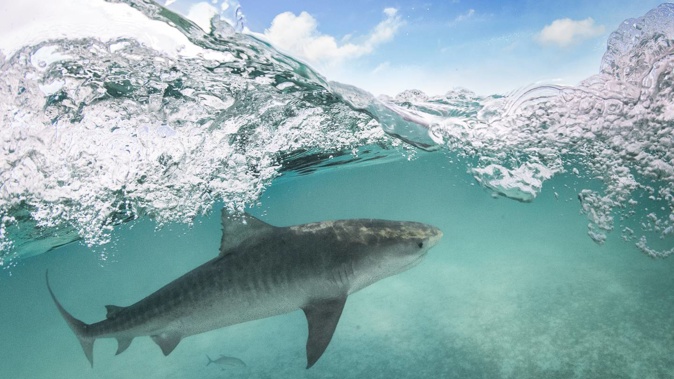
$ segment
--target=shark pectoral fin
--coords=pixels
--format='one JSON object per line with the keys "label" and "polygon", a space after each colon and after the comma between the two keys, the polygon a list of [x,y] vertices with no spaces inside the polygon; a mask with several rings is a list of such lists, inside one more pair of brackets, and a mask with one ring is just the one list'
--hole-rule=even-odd
{"label": "shark pectoral fin", "polygon": [[313,366],[322,355],[330,342],[342,312],[347,296],[323,300],[313,301],[302,308],[304,312],[308,322],[309,333],[306,347],[307,357],[307,369]]}
{"label": "shark pectoral fin", "polygon": [[169,335],[163,334],[161,335],[155,335],[151,336],[154,342],[160,347],[162,351],[165,356],[169,355],[175,348],[181,340],[181,335]]}
{"label": "shark pectoral fin", "polygon": [[117,351],[115,355],[118,355],[125,351],[130,345],[133,339],[134,338],[126,338],[118,337],[117,339],[118,343],[118,347]]}

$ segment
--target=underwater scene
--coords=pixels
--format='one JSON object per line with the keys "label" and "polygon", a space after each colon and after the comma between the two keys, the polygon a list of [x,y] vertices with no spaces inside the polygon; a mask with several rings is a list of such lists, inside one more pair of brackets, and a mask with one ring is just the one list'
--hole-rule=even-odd
{"label": "underwater scene", "polygon": [[[674,378],[674,242],[674,4],[664,3],[613,26],[595,73],[575,85],[525,83],[508,93],[483,95],[460,87],[435,96],[414,88],[383,96],[330,77],[246,27],[246,3],[225,2],[203,22],[196,22],[169,5],[140,0],[63,0],[40,3],[39,10],[17,3],[0,6],[17,20],[0,28],[0,352],[4,378]],[[386,22],[398,18],[395,8],[385,8]]]}

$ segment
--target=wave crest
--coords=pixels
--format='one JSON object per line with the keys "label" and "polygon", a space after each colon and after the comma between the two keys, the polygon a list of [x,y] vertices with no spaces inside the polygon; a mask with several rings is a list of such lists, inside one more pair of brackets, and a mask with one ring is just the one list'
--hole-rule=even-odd
{"label": "wave crest", "polygon": [[[94,38],[48,40],[21,48],[1,63],[0,112],[4,127],[0,131],[0,143],[4,158],[0,167],[3,255],[29,256],[81,237],[89,244],[106,243],[113,225],[141,216],[151,217],[162,223],[174,221],[187,222],[210,209],[214,202],[224,200],[227,206],[236,210],[255,203],[263,189],[280,173],[283,164],[292,168],[292,160],[322,153],[347,151],[374,144],[392,148],[392,142],[368,115],[354,110],[330,91],[325,81],[308,67],[241,33],[215,37],[186,22],[181,24],[202,52],[185,54],[154,49],[131,38],[120,37],[104,41]],[[153,4],[149,16],[166,18]],[[174,23],[176,14],[169,14]]]}
{"label": "wave crest", "polygon": [[[453,90],[442,96],[430,96],[413,89],[394,97],[376,97],[353,86],[327,81],[309,67],[214,18],[209,32],[156,4],[129,0],[124,4],[83,2],[80,6],[97,8],[98,22],[106,25],[105,31],[70,28],[68,37],[53,40],[48,33],[29,36],[23,46],[0,46],[0,146],[5,158],[0,164],[0,264],[6,264],[12,256],[32,256],[81,237],[90,244],[106,243],[113,225],[145,215],[160,222],[189,222],[219,201],[236,210],[255,203],[266,186],[283,172],[305,173],[358,161],[380,159],[396,152],[443,149],[467,158],[476,181],[498,195],[525,202],[534,200],[549,179],[563,171],[577,176],[585,188],[579,191],[581,210],[589,217],[588,235],[599,244],[618,226],[624,239],[633,240],[644,253],[654,257],[670,256],[674,225],[674,116],[673,71],[674,5],[664,4],[641,18],[627,21],[611,35],[600,73],[571,88],[551,85],[527,87],[510,95],[481,97],[467,90]],[[119,6],[143,19],[126,33]]]}

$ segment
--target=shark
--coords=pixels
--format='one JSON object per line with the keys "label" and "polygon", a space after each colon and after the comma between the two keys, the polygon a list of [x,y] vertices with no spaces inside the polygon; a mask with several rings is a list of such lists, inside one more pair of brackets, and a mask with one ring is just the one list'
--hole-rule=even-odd
{"label": "shark", "polygon": [[424,223],[370,219],[353,219],[317,222],[283,227],[273,226],[247,213],[232,216],[223,208],[222,221],[223,232],[218,256],[197,267],[134,304],[127,306],[106,305],[107,318],[89,325],[72,316],[58,301],[50,284],[48,271],[44,274],[48,290],[56,307],[76,336],[89,362],[93,368],[93,345],[97,338],[116,338],[118,343],[117,355],[125,351],[135,337],[148,336],[158,345],[165,356],[169,355],[183,338],[236,324],[302,310],[308,323],[308,336],[306,344],[307,369],[312,367],[324,353],[333,336],[348,296],[380,280],[402,272],[418,264],[430,249],[439,242],[444,234],[438,228]]}

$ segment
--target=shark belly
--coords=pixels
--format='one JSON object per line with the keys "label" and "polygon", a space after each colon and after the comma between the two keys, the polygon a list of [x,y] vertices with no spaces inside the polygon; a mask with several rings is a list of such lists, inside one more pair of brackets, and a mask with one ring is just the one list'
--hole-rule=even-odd
{"label": "shark belly", "polygon": [[222,293],[212,293],[202,297],[196,301],[188,301],[176,307],[163,317],[164,320],[157,320],[145,326],[145,335],[153,335],[161,333],[178,334],[184,337],[201,333],[249,321],[270,317],[287,313],[300,309],[307,302],[307,297],[301,292],[266,291],[262,292],[253,291],[237,293],[233,290]]}
{"label": "shark belly", "polygon": [[117,315],[101,322],[98,332],[94,332],[96,324],[92,325],[92,333],[96,337],[128,337],[162,335],[177,335],[181,338],[236,324],[292,312],[301,308],[313,299],[330,297],[346,291],[338,287],[319,272],[314,275],[305,275],[309,271],[293,252],[285,254],[277,252],[273,255],[249,253],[230,259],[215,259],[188,273],[137,303],[126,308]]}

